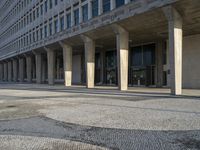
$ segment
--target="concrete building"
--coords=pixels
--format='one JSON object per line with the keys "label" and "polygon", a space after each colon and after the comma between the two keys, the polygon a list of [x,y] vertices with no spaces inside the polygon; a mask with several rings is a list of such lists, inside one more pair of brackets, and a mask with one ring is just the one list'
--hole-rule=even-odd
{"label": "concrete building", "polygon": [[114,85],[119,87],[119,90],[126,90],[130,86],[142,86],[171,87],[171,94],[180,95],[183,88],[200,88],[200,71],[199,67],[200,59],[200,4],[199,0],[14,0],[1,0],[0,7],[0,80],[7,82],[35,82],[39,84],[46,83],[52,85],[59,82],[69,86],[73,84],[85,84],[88,88],[92,88],[96,85]]}

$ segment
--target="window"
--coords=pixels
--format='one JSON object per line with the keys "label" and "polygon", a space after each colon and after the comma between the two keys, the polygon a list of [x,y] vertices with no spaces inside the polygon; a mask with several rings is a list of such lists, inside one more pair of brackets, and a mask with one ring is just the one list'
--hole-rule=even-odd
{"label": "window", "polygon": [[103,0],[103,12],[107,12],[110,11],[110,0]]}
{"label": "window", "polygon": [[41,4],[40,7],[40,14],[43,15],[43,4]]}
{"label": "window", "polygon": [[88,19],[88,4],[87,4],[83,6],[82,7],[82,14],[83,22],[87,21]]}
{"label": "window", "polygon": [[79,23],[79,9],[76,9],[74,12],[74,25],[78,25]]}
{"label": "window", "polygon": [[45,25],[44,30],[44,36],[47,37],[47,25]]}
{"label": "window", "polygon": [[49,35],[52,35],[52,23],[50,23],[49,26]]}
{"label": "window", "polygon": [[44,38],[43,37],[43,29],[41,27],[40,32],[40,39]]}
{"label": "window", "polygon": [[49,0],[49,8],[52,9],[52,0]]}
{"label": "window", "polygon": [[98,0],[93,0],[92,3],[92,17],[94,17],[98,16]]}
{"label": "window", "polygon": [[58,3],[58,0],[53,1],[55,2],[55,7]]}
{"label": "window", "polygon": [[39,6],[37,9],[37,17],[39,17]]}
{"label": "window", "polygon": [[57,18],[54,22],[54,30],[56,34],[58,31],[58,21]]}
{"label": "window", "polygon": [[45,2],[45,12],[47,12],[48,6],[47,0]]}
{"label": "window", "polygon": [[67,14],[66,19],[66,27],[69,28],[71,27],[71,14]]}
{"label": "window", "polygon": [[64,17],[63,15],[60,19],[60,30],[63,31],[64,29]]}
{"label": "window", "polygon": [[117,0],[115,1],[116,3],[116,8],[121,6],[124,5],[125,1],[126,0]]}

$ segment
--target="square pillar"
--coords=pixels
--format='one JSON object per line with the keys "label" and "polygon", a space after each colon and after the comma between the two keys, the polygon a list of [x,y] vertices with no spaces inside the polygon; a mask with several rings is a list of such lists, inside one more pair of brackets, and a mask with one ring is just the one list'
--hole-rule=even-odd
{"label": "square pillar", "polygon": [[13,81],[16,82],[17,82],[18,78],[18,63],[17,59],[13,59]]}
{"label": "square pillar", "polygon": [[51,49],[47,48],[45,48],[47,52],[47,56],[48,68],[48,84],[50,85],[54,85],[55,75],[55,51]]}
{"label": "square pillar", "polygon": [[4,64],[4,81],[8,81],[8,65],[6,61]]}
{"label": "square pillar", "polygon": [[181,95],[182,93],[182,41],[183,43],[182,19],[180,15],[172,6],[168,6],[163,9],[167,19],[168,19],[168,24],[169,42],[169,53],[170,71],[170,78],[171,94],[176,95]]}
{"label": "square pillar", "polygon": [[31,56],[26,56],[26,68],[27,78],[27,82],[30,83],[32,82],[32,60]]}
{"label": "square pillar", "polygon": [[156,83],[156,87],[162,87],[163,83],[163,55],[164,43],[163,41],[159,41],[157,42],[156,43],[156,81],[155,79]]}
{"label": "square pillar", "polygon": [[36,70],[36,82],[37,84],[41,84],[42,82],[42,54],[40,53],[33,53],[35,54],[35,58]]}
{"label": "square pillar", "polygon": [[86,36],[82,36],[83,42],[84,40],[85,56],[86,72],[86,84],[87,88],[94,88],[95,72],[95,41],[92,39]]}
{"label": "square pillar", "polygon": [[128,60],[129,42],[129,33],[124,29],[121,26],[117,25],[113,25],[113,29],[116,34],[117,51],[117,55],[118,71],[118,82],[119,90],[121,90],[123,91],[128,89]]}
{"label": "square pillar", "polygon": [[115,0],[110,0],[110,6],[111,10],[112,10],[116,8],[116,4]]}
{"label": "square pillar", "polygon": [[65,86],[71,86],[72,82],[72,47],[66,44],[62,43],[59,44],[62,46],[63,50],[63,58],[64,68],[64,72]]}
{"label": "square pillar", "polygon": [[10,60],[8,63],[8,81],[11,82],[12,80],[12,62]]}
{"label": "square pillar", "polygon": [[25,71],[24,64],[25,63],[24,58],[19,58],[19,81],[22,82],[24,81],[24,75]]}

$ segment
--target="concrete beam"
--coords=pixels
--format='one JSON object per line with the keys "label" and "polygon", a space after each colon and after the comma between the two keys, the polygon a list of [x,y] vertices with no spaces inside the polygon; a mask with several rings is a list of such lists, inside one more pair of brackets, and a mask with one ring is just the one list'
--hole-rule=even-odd
{"label": "concrete beam", "polygon": [[181,95],[182,93],[182,41],[183,43],[182,19],[181,15],[178,13],[176,9],[171,6],[168,6],[162,9],[168,21],[169,42],[169,52],[170,70],[171,90],[171,94],[176,95]]}
{"label": "concrete beam", "polygon": [[92,39],[86,36],[82,35],[81,36],[82,40],[84,41],[85,55],[86,72],[86,84],[87,88],[94,88],[95,72],[95,41]]}
{"label": "concrete beam", "polygon": [[129,34],[125,29],[118,25],[114,24],[115,25],[112,25],[113,30],[116,34],[117,52],[118,71],[118,83],[119,89],[123,91],[128,89],[128,60],[129,42]]}
{"label": "concrete beam", "polygon": [[66,44],[63,42],[59,42],[59,43],[63,49],[63,58],[64,68],[64,72],[65,86],[71,86],[72,84],[72,48],[71,46]]}

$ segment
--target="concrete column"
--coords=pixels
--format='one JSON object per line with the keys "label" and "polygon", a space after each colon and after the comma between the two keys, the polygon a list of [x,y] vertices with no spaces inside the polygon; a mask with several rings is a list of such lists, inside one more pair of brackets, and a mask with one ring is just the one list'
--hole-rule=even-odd
{"label": "concrete column", "polygon": [[54,84],[55,72],[55,51],[51,49],[47,48],[46,47],[47,54],[48,68],[48,81],[49,85],[53,85]]}
{"label": "concrete column", "polygon": [[124,29],[118,25],[114,25],[112,26],[114,30],[114,31],[116,34],[117,52],[118,71],[118,85],[120,90],[127,90],[128,88],[128,59],[129,41],[129,33]]}
{"label": "concrete column", "polygon": [[35,58],[36,70],[36,82],[37,84],[41,84],[42,82],[42,54],[40,53],[33,53],[35,54]]}
{"label": "concrete column", "polygon": [[18,64],[17,59],[13,59],[13,81],[16,82],[17,82],[18,78]]}
{"label": "concrete column", "polygon": [[4,81],[8,81],[8,65],[6,61],[4,64]]}
{"label": "concrete column", "polygon": [[42,59],[42,83],[45,83],[46,79],[47,69],[47,63],[45,59]]}
{"label": "concrete column", "polygon": [[170,81],[171,89],[171,94],[176,95],[181,95],[182,93],[182,43],[183,39],[182,30],[182,18],[178,12],[171,6],[168,6],[163,9],[167,19],[168,19],[169,45],[170,72],[170,77],[171,83]]}
{"label": "concrete column", "polygon": [[0,63],[0,81],[3,81],[3,64]]}
{"label": "concrete column", "polygon": [[91,38],[84,36],[82,36],[83,41],[84,41],[85,52],[85,56],[86,72],[86,84],[87,88],[94,88],[95,72],[95,44],[94,40],[91,39]]}
{"label": "concrete column", "polygon": [[155,79],[156,83],[157,88],[158,87],[162,87],[163,83],[163,54],[164,42],[162,41],[160,41],[156,43],[156,81]]}
{"label": "concrete column", "polygon": [[11,82],[12,80],[12,62],[10,60],[8,63],[8,81]]}
{"label": "concrete column", "polygon": [[22,82],[24,81],[24,74],[25,70],[24,65],[25,62],[23,58],[19,58],[19,81]]}
{"label": "concrete column", "polygon": [[111,10],[115,9],[116,7],[116,5],[115,0],[110,0],[110,6]]}
{"label": "concrete column", "polygon": [[99,0],[98,3],[98,13],[100,16],[103,12],[103,5],[102,0]]}
{"label": "concrete column", "polygon": [[66,44],[62,43],[59,44],[62,46],[63,50],[63,58],[64,68],[64,72],[65,86],[71,86],[72,82],[72,47]]}
{"label": "concrete column", "polygon": [[27,78],[27,82],[30,83],[32,82],[32,60],[31,56],[26,56],[26,70]]}

